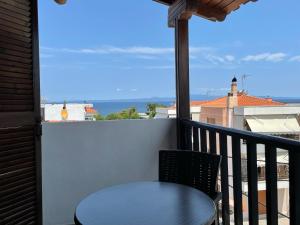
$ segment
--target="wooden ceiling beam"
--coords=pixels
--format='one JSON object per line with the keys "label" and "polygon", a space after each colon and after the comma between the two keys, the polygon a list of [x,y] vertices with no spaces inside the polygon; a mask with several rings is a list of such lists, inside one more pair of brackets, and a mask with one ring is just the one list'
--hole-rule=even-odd
{"label": "wooden ceiling beam", "polygon": [[166,5],[170,6],[172,4],[174,4],[172,3],[176,0],[153,0],[153,1]]}
{"label": "wooden ceiling beam", "polygon": [[190,5],[191,1],[189,0],[177,0],[169,7],[168,14],[168,26],[171,27],[175,27],[175,24],[176,20],[182,19],[186,19],[187,20],[192,16],[193,6],[194,5]]}
{"label": "wooden ceiling beam", "polygon": [[[225,12],[230,13],[232,11],[237,10],[240,6],[241,4],[245,4],[251,0],[247,0],[249,1],[242,0],[238,0],[233,2],[232,3],[227,5],[227,6],[224,7],[224,11],[227,11]],[[253,1],[255,0],[252,0]]]}
{"label": "wooden ceiling beam", "polygon": [[196,15],[213,21],[221,21],[225,20],[226,16],[233,11],[239,9],[240,5],[245,4],[250,1],[254,2],[258,0],[153,0],[153,1],[164,4],[169,6],[168,24],[171,28],[175,26],[175,19],[189,19],[192,15]]}
{"label": "wooden ceiling beam", "polygon": [[195,15],[214,21],[224,21],[227,15],[226,11],[223,10],[223,9],[212,7],[210,7],[205,4],[204,4],[200,1],[198,1],[197,4],[197,9],[195,13],[194,11],[194,15]]}
{"label": "wooden ceiling beam", "polygon": [[223,21],[226,17],[227,13],[223,10],[219,8],[217,8],[211,7],[206,4],[202,3],[202,1],[196,0],[177,0],[169,7],[168,16],[168,23],[169,27],[174,27],[175,25],[175,21],[179,19],[187,19],[187,20],[193,15],[195,15],[200,16],[213,21]]}

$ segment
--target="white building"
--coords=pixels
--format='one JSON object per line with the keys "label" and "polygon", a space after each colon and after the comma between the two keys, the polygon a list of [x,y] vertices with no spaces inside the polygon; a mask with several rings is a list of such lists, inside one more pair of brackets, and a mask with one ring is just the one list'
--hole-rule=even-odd
{"label": "white building", "polygon": [[[167,108],[157,108],[156,110],[156,114],[155,118],[176,118],[176,107],[169,107]],[[200,121],[201,106],[193,106],[191,103],[191,109],[190,107],[191,115],[191,119],[195,121]]]}
{"label": "white building", "polygon": [[97,111],[93,108],[93,104],[81,104],[72,103],[68,104],[43,104],[41,105],[42,117],[43,121],[50,122],[55,122],[74,121],[91,121],[95,120],[94,116],[97,115]]}

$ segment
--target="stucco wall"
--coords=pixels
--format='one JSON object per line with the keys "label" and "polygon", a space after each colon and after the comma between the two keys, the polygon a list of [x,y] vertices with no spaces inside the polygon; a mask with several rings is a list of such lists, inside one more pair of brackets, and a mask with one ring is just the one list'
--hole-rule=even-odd
{"label": "stucco wall", "polygon": [[158,168],[158,149],[172,149],[176,148],[176,120],[128,120],[123,121],[84,122],[68,123],[43,123],[43,130],[42,146],[43,192],[43,203],[44,225],[61,225],[73,223],[73,217],[75,208],[79,201],[89,194],[107,186],[135,181],[150,180],[157,180]]}
{"label": "stucco wall", "polygon": [[201,110],[200,117],[200,121],[206,123],[207,123],[207,118],[214,118],[216,123],[215,124],[223,126],[227,126],[227,119],[226,108],[210,107],[202,107]]}

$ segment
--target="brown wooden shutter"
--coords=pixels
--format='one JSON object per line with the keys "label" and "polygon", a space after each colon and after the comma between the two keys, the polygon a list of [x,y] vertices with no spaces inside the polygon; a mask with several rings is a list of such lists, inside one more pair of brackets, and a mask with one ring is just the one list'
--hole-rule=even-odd
{"label": "brown wooden shutter", "polygon": [[41,157],[40,152],[41,146],[40,142],[41,136],[40,101],[39,78],[38,24],[37,9],[37,0],[0,0],[0,225],[42,224],[41,189],[41,172],[40,167]]}

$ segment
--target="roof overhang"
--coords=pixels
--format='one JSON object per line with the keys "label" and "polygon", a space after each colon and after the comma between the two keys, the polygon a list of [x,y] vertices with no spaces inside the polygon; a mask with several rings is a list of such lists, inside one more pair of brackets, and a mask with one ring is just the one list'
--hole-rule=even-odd
{"label": "roof overhang", "polygon": [[232,12],[236,10],[243,4],[245,4],[251,1],[258,1],[256,0],[153,0],[156,2],[169,6],[169,26],[174,27],[174,20],[179,17],[179,15],[185,18],[195,15],[214,21],[221,21],[225,20],[226,16]]}

